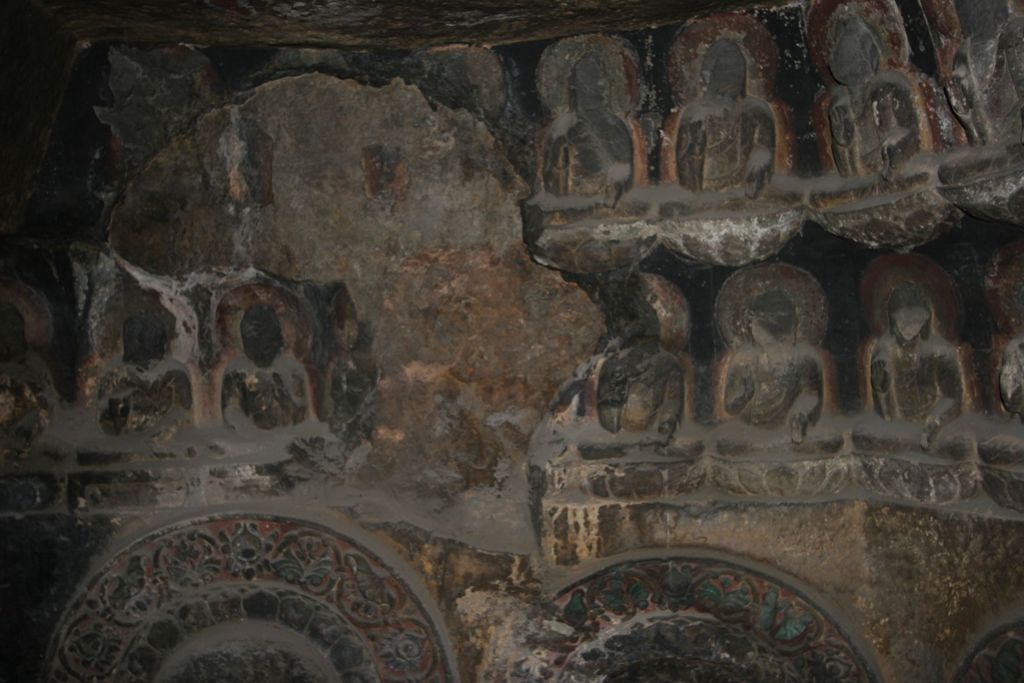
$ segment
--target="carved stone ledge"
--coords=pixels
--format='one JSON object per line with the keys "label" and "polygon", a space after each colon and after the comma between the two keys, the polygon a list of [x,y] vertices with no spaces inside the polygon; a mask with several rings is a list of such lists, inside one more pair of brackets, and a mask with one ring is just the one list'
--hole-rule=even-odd
{"label": "carved stone ledge", "polygon": [[[1024,219],[1024,160],[1008,168],[994,171],[955,183],[944,184],[939,187],[939,191],[946,199],[955,204],[965,212],[980,219],[1019,225]],[[970,159],[977,154],[972,150],[957,158]],[[940,177],[944,174],[940,168]]]}
{"label": "carved stone ledge", "polygon": [[[552,566],[573,566],[627,552],[689,546],[704,543],[704,525],[709,525],[708,538],[722,538],[720,524],[743,536],[763,521],[766,537],[762,540],[770,545],[776,525],[792,523],[813,526],[820,515],[869,509],[872,515],[896,508],[925,517],[938,515],[968,530],[982,518],[1006,520],[1005,529],[1017,529],[1024,513],[1024,473],[997,471],[965,464],[933,468],[901,458],[881,459],[846,456],[813,462],[784,463],[772,462],[723,463],[706,456],[690,466],[694,472],[706,469],[705,485],[680,495],[661,495],[668,487],[646,487],[646,481],[656,480],[657,470],[652,465],[642,471],[647,480],[636,484],[626,474],[621,480],[635,484],[619,497],[600,497],[575,490],[541,490],[535,484],[533,512],[540,551],[544,561]],[[615,480],[616,473],[607,470],[602,476]]]}
{"label": "carved stone ledge", "polygon": [[651,232],[646,205],[623,210],[617,215],[600,216],[586,211],[569,213],[561,210],[547,211],[543,208],[544,199],[536,199],[523,205],[524,232],[537,262],[565,271],[580,273],[594,273],[621,268],[640,262],[656,245],[656,238]]}
{"label": "carved stone ledge", "polygon": [[[542,263],[568,272],[593,273],[635,265],[660,245],[679,255],[701,262],[725,266],[741,266],[763,260],[779,252],[804,224],[809,213],[803,204],[770,204],[759,211],[755,204],[735,208],[726,204],[690,208],[694,195],[683,191],[647,188],[635,190],[619,201],[625,207],[612,213],[606,209],[568,221],[565,210],[545,213],[536,199],[523,207],[525,229],[534,258]],[[644,200],[644,196],[659,198]]]}
{"label": "carved stone ledge", "polygon": [[[625,505],[660,503],[676,505],[696,501],[736,499],[763,502],[877,499],[911,504],[954,508],[987,495],[1011,517],[1024,510],[1024,435],[1020,426],[1008,420],[966,415],[943,428],[927,451],[919,446],[920,426],[886,422],[876,417],[836,417],[808,432],[801,443],[791,443],[789,431],[758,429],[735,424],[708,426],[685,422],[668,441],[640,444],[634,435],[618,444],[612,437],[596,448],[592,440],[602,432],[597,425],[560,425],[552,419],[541,425],[531,447],[533,498],[539,509],[566,504],[592,504],[599,507],[613,502]],[[993,441],[1002,444],[1002,450],[991,451]]]}
{"label": "carved stone ledge", "polygon": [[766,459],[752,459],[740,460],[722,457],[709,458],[711,469],[711,481],[718,490],[731,494],[761,498],[819,498],[839,495],[848,488],[855,476],[855,470],[849,457],[826,457],[802,460]]}
{"label": "carved stone ledge", "polygon": [[[931,242],[955,226],[959,216],[957,204],[966,211],[987,220],[1018,223],[1023,199],[1013,193],[1024,191],[1024,171],[1014,177],[1003,177],[980,193],[974,187],[934,186],[844,203],[801,201],[761,212],[734,210],[726,203],[705,211],[689,211],[681,201],[659,202],[640,212],[635,204],[620,212],[600,217],[581,215],[578,219],[565,221],[565,212],[558,212],[557,221],[529,203],[523,210],[525,229],[533,256],[543,264],[574,273],[595,273],[635,265],[660,245],[683,257],[707,264],[736,267],[764,260],[780,252],[810,219],[834,234],[870,248],[908,249]],[[807,189],[813,189],[815,182],[807,180]],[[987,205],[992,207],[988,214],[982,213]]]}
{"label": "carved stone ledge", "polygon": [[198,472],[175,468],[157,470],[132,470],[113,472],[83,472],[70,475],[68,479],[69,511],[115,511],[129,509],[160,509],[184,507],[188,500],[198,498],[201,494],[201,480]]}
{"label": "carved stone ledge", "polygon": [[982,465],[980,469],[984,491],[998,504],[1006,508],[1020,512],[1024,512],[1024,468],[1012,468],[987,465]]}
{"label": "carved stone ledge", "polygon": [[926,455],[910,454],[866,455],[847,451],[839,455],[809,456],[798,454],[760,454],[756,457],[740,458],[711,454],[675,460],[653,450],[594,461],[584,459],[573,449],[567,449],[562,455],[542,465],[535,465],[535,484],[542,501],[562,502],[592,500],[598,505],[606,501],[629,502],[684,502],[691,497],[740,496],[759,501],[842,499],[861,499],[866,491],[887,500],[944,506],[972,500],[979,492],[984,471],[986,484],[998,471],[1002,487],[994,501],[1010,500],[1009,510],[1024,511],[1024,473],[979,466],[973,462],[943,462]]}
{"label": "carved stone ledge", "polygon": [[779,252],[793,236],[799,232],[808,216],[802,205],[767,207],[762,212],[755,212],[753,206],[748,210],[732,211],[727,207],[701,213],[676,212],[663,206],[662,217],[653,228],[659,242],[670,250],[696,261],[725,266],[740,266],[761,261]]}
{"label": "carved stone ledge", "polygon": [[136,463],[130,470],[119,466],[73,471],[67,474],[66,509],[71,512],[86,513],[120,512],[125,510],[160,509],[186,509],[229,503],[250,502],[287,496],[297,480],[291,476],[290,461],[279,457],[274,461],[261,464],[232,462],[219,463],[205,459],[190,462],[174,461],[161,465]]}
{"label": "carved stone ledge", "polygon": [[623,503],[577,502],[556,503],[546,502],[538,511],[537,519],[541,553],[546,560],[555,565],[574,565],[591,558],[608,557],[640,548],[661,548],[666,546],[666,538],[664,506],[650,503],[627,504]]}
{"label": "carved stone ledge", "polygon": [[974,497],[979,489],[980,477],[977,466],[971,463],[938,464],[911,457],[873,456],[858,456],[859,465],[856,469],[858,480],[866,489],[889,499],[914,501],[922,504],[943,505],[964,502]]}
{"label": "carved stone ledge", "polygon": [[811,199],[811,208],[816,214],[817,220],[832,233],[871,248],[909,249],[932,241],[955,225],[958,214],[957,210],[932,186],[926,184],[921,187],[891,194],[872,195],[861,200],[829,206]]}
{"label": "carved stone ledge", "polygon": [[0,513],[23,513],[50,509],[59,503],[63,488],[60,478],[50,474],[24,474],[22,475],[0,476]]}
{"label": "carved stone ledge", "polygon": [[[600,211],[545,211],[537,197],[523,205],[523,216],[528,245],[537,261],[568,272],[593,273],[635,265],[659,245],[683,257],[707,264],[735,267],[762,261],[780,252],[810,219],[834,234],[870,248],[909,249],[929,243],[956,226],[962,211],[983,220],[1020,225],[1024,211],[1024,165],[962,183],[946,184],[930,181],[904,190],[870,195],[862,199],[841,201],[814,195],[821,181],[792,179],[789,184],[810,195],[808,202],[799,198],[758,211],[756,206],[737,208],[724,201],[701,208],[691,195],[666,188],[639,188],[623,196],[617,208],[602,207]],[[946,155],[950,159],[961,158],[965,151]]]}
{"label": "carved stone ledge", "polygon": [[652,448],[633,454],[622,460],[589,460],[570,450],[542,468],[545,491],[558,495],[591,497],[597,500],[654,500],[679,496],[694,492],[705,484],[708,474],[707,463],[700,458],[666,459],[662,450]]}

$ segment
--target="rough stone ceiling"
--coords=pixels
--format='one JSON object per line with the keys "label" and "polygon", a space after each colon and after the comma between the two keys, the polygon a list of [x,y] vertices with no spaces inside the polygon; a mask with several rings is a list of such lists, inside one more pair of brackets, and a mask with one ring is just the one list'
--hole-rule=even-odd
{"label": "rough stone ceiling", "polygon": [[[122,40],[137,42],[190,42],[200,44],[239,44],[357,46],[405,48],[461,42],[493,44],[545,38],[598,30],[628,30],[677,21],[705,11],[755,4],[750,0],[717,1],[711,0],[283,0],[32,0],[52,13],[65,30],[81,41]],[[777,4],[770,1],[756,4]]]}

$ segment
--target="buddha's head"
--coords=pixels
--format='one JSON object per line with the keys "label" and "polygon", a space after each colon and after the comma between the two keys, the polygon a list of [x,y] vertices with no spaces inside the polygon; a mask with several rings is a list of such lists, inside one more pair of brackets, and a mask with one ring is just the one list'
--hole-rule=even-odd
{"label": "buddha's head", "polygon": [[601,59],[596,54],[588,53],[575,63],[572,70],[570,81],[572,108],[579,113],[596,112],[606,112],[610,110],[610,84],[607,72]]}
{"label": "buddha's head", "polygon": [[259,303],[249,307],[241,321],[240,328],[243,351],[248,358],[257,366],[263,368],[269,367],[275,360],[281,352],[284,346],[283,334],[278,316],[272,307]]}
{"label": "buddha's head", "polygon": [[735,41],[727,39],[717,39],[704,55],[700,76],[706,95],[712,97],[726,98],[734,100],[745,96],[747,84],[747,61],[740,47]]}
{"label": "buddha's head", "polygon": [[888,299],[888,313],[890,329],[900,343],[908,343],[921,339],[927,339],[930,334],[932,311],[930,301],[920,285],[910,282],[904,282],[895,288]]}
{"label": "buddha's head", "polygon": [[147,367],[163,359],[168,351],[168,334],[163,322],[150,313],[139,313],[128,316],[125,320],[122,327],[122,357],[125,362],[139,366]]}
{"label": "buddha's head", "polygon": [[793,343],[796,337],[797,315],[795,304],[787,294],[778,289],[770,289],[756,296],[750,304],[748,321],[750,337],[757,346],[776,345],[782,343]]}
{"label": "buddha's head", "polygon": [[876,33],[861,17],[854,15],[841,19],[834,28],[828,62],[832,74],[839,83],[850,86],[857,86],[864,83],[879,71],[882,51]]}

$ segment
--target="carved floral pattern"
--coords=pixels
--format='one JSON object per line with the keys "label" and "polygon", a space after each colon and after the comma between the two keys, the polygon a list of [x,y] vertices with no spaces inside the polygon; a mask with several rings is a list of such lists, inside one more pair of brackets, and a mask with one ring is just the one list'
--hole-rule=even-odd
{"label": "carved floral pattern", "polygon": [[353,541],[308,523],[285,519],[228,517],[201,521],[156,532],[117,555],[68,608],[52,642],[48,680],[150,680],[168,653],[196,632],[215,625],[243,619],[274,622],[297,631],[316,645],[338,672],[369,676],[382,681],[448,681],[450,677],[445,655],[432,622],[406,584],[370,552]]}
{"label": "carved floral pattern", "polygon": [[[801,672],[797,678],[787,676],[780,680],[850,683],[865,683],[876,679],[836,624],[799,593],[762,575],[724,563],[691,559],[660,559],[619,564],[565,589],[556,600],[562,621],[573,627],[573,633],[549,645],[552,667],[562,672],[560,680],[577,680],[573,676],[586,667],[585,659],[601,659],[591,651],[595,644],[612,642],[614,636],[626,634],[643,622],[663,624],[668,617],[681,618],[680,624],[700,622],[716,629],[723,626],[744,641],[755,643],[774,660],[784,663],[786,671]],[[701,659],[702,654],[674,652],[673,657]],[[633,661],[643,660],[643,653],[632,653]],[[665,653],[655,653],[652,658],[663,657]]]}
{"label": "carved floral pattern", "polygon": [[997,632],[981,645],[967,661],[956,679],[956,683],[1014,683],[1024,679],[1024,623],[1016,623]]}

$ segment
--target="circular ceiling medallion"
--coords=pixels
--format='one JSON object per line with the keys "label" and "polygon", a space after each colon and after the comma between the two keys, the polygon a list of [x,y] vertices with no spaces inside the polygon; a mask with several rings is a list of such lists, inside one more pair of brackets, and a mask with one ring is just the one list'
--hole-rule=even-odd
{"label": "circular ceiling medallion", "polygon": [[409,586],[368,549],[336,532],[302,521],[269,517],[233,516],[201,520],[161,530],[140,540],[110,560],[66,610],[51,644],[47,681],[238,681],[242,683],[281,680],[273,672],[286,671],[293,681],[447,681],[452,679],[438,631]]}

